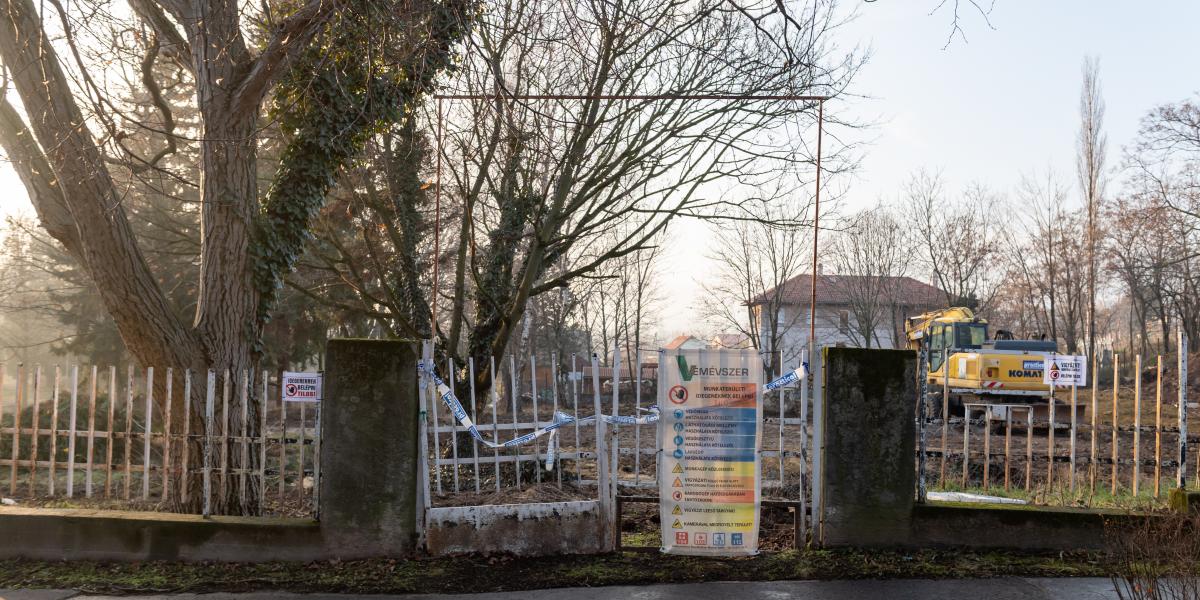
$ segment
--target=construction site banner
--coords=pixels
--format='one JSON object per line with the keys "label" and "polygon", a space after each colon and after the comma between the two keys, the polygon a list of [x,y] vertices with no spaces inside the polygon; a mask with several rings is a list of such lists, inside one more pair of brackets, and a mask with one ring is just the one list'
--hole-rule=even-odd
{"label": "construction site banner", "polygon": [[760,459],[763,373],[761,361],[754,350],[672,350],[663,352],[659,376],[659,477],[662,550],[667,553],[712,556],[741,556],[757,554],[761,489]]}

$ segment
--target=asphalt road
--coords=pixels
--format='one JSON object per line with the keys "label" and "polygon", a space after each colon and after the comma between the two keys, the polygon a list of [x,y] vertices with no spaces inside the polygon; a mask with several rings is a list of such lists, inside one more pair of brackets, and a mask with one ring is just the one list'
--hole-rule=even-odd
{"label": "asphalt road", "polygon": [[[142,596],[143,599],[198,600],[544,600],[563,598],[574,600],[722,600],[728,598],[743,600],[845,600],[868,599],[905,600],[976,600],[1041,599],[1104,600],[1117,598],[1111,581],[1098,578],[999,578],[974,580],[882,580],[848,581],[741,582],[730,582],[589,588],[573,588],[463,595],[358,596],[327,594],[304,595],[285,593],[219,594]],[[85,595],[70,591],[33,590],[29,591],[0,590],[0,600],[109,600],[110,597]],[[128,600],[127,596],[111,599]]]}

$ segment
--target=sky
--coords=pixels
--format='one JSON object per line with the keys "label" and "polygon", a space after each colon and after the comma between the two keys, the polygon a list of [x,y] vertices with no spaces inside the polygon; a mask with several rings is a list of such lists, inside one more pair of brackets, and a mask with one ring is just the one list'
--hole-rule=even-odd
{"label": "sky", "polygon": [[[838,99],[826,109],[876,126],[857,134],[866,142],[859,171],[840,185],[848,191],[840,210],[845,212],[872,205],[877,199],[894,200],[914,169],[940,170],[950,192],[977,181],[1005,194],[1015,188],[1023,173],[1054,171],[1075,190],[1074,162],[1081,63],[1088,54],[1100,57],[1102,90],[1107,106],[1105,125],[1109,140],[1109,165],[1117,166],[1121,147],[1131,141],[1142,115],[1157,104],[1183,100],[1200,90],[1200,53],[1195,50],[1196,23],[1200,23],[1200,0],[1121,1],[1117,0],[997,0],[988,19],[964,9],[961,13],[966,40],[957,37],[947,45],[951,15],[947,8],[930,15],[939,0],[844,0],[843,6],[857,11],[858,18],[836,34],[842,47],[869,47],[872,55],[849,91],[856,97]],[[660,310],[659,334],[664,337],[712,330],[697,317],[703,275],[694,257],[707,253],[712,239],[721,233],[697,222],[676,223],[671,235],[688,243],[671,245],[661,265],[664,288],[670,289],[669,309]],[[24,189],[10,167],[0,163],[0,216],[31,211]],[[1068,201],[1079,202],[1077,191]]]}
{"label": "sky", "polygon": [[[902,187],[916,169],[940,171],[949,193],[976,181],[1011,197],[1023,174],[1043,174],[1050,168],[1071,191],[1067,206],[1081,207],[1074,166],[1082,62],[1086,55],[1099,56],[1102,91],[1107,107],[1108,165],[1116,170],[1123,147],[1133,139],[1141,116],[1158,104],[1180,101],[1200,91],[1200,53],[1195,50],[1196,23],[1200,23],[1200,0],[1164,0],[1129,2],[1113,0],[997,0],[986,22],[978,13],[960,10],[966,41],[958,36],[947,46],[951,17],[948,8],[930,15],[939,0],[881,0],[845,3],[857,11],[857,19],[840,32],[838,40],[844,47],[869,47],[872,54],[849,92],[858,97],[834,100],[826,108],[876,125],[860,134],[868,142],[859,169],[847,182],[841,213],[872,206],[878,199],[895,202]],[[697,223],[684,223],[675,229],[695,244],[668,252],[662,269],[671,279],[672,294],[694,298],[689,305],[675,302],[661,314],[660,336],[711,331],[711,327],[697,320],[696,299],[702,292],[702,276],[691,259],[719,232]]]}

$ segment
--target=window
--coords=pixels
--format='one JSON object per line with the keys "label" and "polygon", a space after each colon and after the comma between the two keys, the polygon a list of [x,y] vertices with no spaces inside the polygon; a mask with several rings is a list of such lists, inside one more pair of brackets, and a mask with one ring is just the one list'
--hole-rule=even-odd
{"label": "window", "polygon": [[843,310],[839,312],[839,332],[843,335],[848,334],[849,330],[849,315],[848,311]]}
{"label": "window", "polygon": [[980,349],[987,339],[987,332],[986,325],[980,324],[960,324],[956,326],[956,338],[953,345],[958,348]]}
{"label": "window", "polygon": [[786,321],[786,308],[780,305],[778,312],[777,319],[778,325],[782,326],[786,326],[787,322]]}

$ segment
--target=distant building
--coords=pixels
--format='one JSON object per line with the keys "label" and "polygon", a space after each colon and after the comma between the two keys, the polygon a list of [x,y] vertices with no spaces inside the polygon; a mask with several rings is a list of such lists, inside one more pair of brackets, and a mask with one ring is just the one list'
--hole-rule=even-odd
{"label": "distant building", "polygon": [[740,333],[715,334],[708,342],[709,348],[718,349],[746,349],[754,347],[752,341],[747,335]]}
{"label": "distant building", "polygon": [[[815,332],[819,346],[867,347],[865,327],[859,327],[857,314],[873,314],[875,321],[869,345],[878,348],[904,347],[904,322],[906,318],[946,305],[946,295],[937,288],[909,277],[883,277],[876,281],[869,281],[860,276],[819,274],[817,278]],[[812,296],[811,275],[803,274],[792,278],[775,288],[750,300],[758,315],[759,327],[764,353],[782,351],[784,365],[798,365],[798,357],[807,345],[810,327],[810,307]],[[779,339],[778,348],[768,347],[773,338]],[[879,290],[877,295],[865,294],[866,289]]]}
{"label": "distant building", "polygon": [[706,349],[710,346],[706,341],[691,335],[679,335],[664,346],[665,350],[674,350],[681,349],[685,350],[700,349]]}

